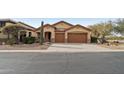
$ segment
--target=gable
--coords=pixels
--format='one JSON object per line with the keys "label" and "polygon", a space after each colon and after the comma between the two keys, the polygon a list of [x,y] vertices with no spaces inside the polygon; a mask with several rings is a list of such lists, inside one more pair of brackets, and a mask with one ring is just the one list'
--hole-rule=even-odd
{"label": "gable", "polygon": [[76,25],[70,28],[65,30],[65,31],[70,32],[90,32],[90,29],[80,25]]}
{"label": "gable", "polygon": [[22,22],[18,22],[18,24],[19,24],[24,27],[25,27],[31,30],[35,30],[35,28],[27,24]]}
{"label": "gable", "polygon": [[16,23],[6,22],[6,26],[11,25]]}
{"label": "gable", "polygon": [[[43,26],[44,31],[55,31],[55,28],[49,24],[47,24]],[[41,30],[41,27],[40,27],[35,30],[38,32],[42,31]]]}
{"label": "gable", "polygon": [[64,30],[73,26],[73,25],[64,21],[59,21],[61,22],[58,22],[52,25],[58,30]]}
{"label": "gable", "polygon": [[56,29],[50,25],[46,25],[45,27],[44,25],[44,30],[47,31],[54,31]]}

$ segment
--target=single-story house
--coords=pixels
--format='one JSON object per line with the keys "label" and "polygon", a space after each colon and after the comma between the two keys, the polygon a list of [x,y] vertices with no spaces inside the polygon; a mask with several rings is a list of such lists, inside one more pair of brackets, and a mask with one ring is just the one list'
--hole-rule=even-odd
{"label": "single-story house", "polygon": [[[59,22],[52,24],[45,24],[43,27],[43,37],[45,42],[63,43],[90,43],[91,41],[91,29],[88,28],[84,26],[77,24],[78,25],[74,25],[64,21],[59,21]],[[37,39],[40,38],[41,27],[37,28],[37,29],[29,25],[22,22],[17,22],[10,19],[0,19],[0,39],[3,38],[7,38],[7,34],[6,36],[1,30],[4,26],[15,24],[19,24],[24,27],[26,32],[25,37],[36,37]],[[21,34],[19,37],[19,38],[21,42]]]}
{"label": "single-story house", "polygon": [[[17,24],[18,24],[25,28],[24,30],[26,33],[25,32],[25,37],[31,37],[29,36],[36,37],[37,37],[37,33],[35,31],[36,28],[33,27],[29,25],[22,22],[17,22],[10,19],[0,19],[0,39],[6,39],[7,37],[8,36],[1,31],[3,27],[10,25]],[[22,37],[20,34],[19,38],[21,41],[21,37]]]}
{"label": "single-story house", "polygon": [[[61,22],[58,22],[54,24],[50,25],[52,24],[45,24],[43,27],[43,31],[44,41],[47,42],[63,43],[90,43],[91,41],[91,29],[88,28],[84,26],[77,24],[78,25],[73,25],[69,23],[64,21],[59,21]],[[37,37],[40,37],[41,27],[40,27],[36,29]]]}

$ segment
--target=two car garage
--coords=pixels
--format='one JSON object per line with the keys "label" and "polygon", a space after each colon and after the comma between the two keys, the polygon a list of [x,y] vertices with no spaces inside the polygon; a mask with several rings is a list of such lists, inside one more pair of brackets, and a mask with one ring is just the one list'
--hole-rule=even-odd
{"label": "two car garage", "polygon": [[66,43],[64,42],[71,43],[87,43],[87,33],[67,33],[67,40],[65,40],[65,33],[55,33],[55,43]]}
{"label": "two car garage", "polygon": [[[44,33],[44,38],[46,41],[46,42],[61,43],[90,43],[91,41],[91,32],[92,30],[86,27],[79,24],[75,25],[73,25],[69,23],[64,21],[59,21],[61,22],[58,22],[54,24],[51,25],[49,24],[44,25],[44,31],[43,35]],[[37,29],[39,33],[40,31],[41,33],[40,27]]]}
{"label": "two car garage", "polygon": [[70,43],[87,43],[87,33],[68,33],[68,37],[67,42]]}

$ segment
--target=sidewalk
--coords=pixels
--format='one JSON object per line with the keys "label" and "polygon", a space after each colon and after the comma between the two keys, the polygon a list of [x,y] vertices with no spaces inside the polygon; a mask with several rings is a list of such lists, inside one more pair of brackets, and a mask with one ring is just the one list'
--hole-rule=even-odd
{"label": "sidewalk", "polygon": [[85,51],[87,50],[74,50],[70,51],[69,49],[69,51],[65,51],[61,50],[60,51],[54,50],[0,50],[0,52],[4,52],[2,53],[6,52],[5,53],[10,52],[14,53],[12,52],[20,52],[24,53],[29,52],[29,53],[34,52],[43,53],[47,53],[58,52],[62,53],[60,52],[64,53],[62,52],[68,53],[69,52],[73,53],[84,52],[124,52],[124,50],[94,50],[96,51],[90,50]]}

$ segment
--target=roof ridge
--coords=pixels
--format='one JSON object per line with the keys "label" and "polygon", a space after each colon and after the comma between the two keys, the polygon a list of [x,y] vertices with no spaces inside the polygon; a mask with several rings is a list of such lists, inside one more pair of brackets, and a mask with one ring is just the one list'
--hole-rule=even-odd
{"label": "roof ridge", "polygon": [[53,25],[53,26],[63,22],[64,23],[69,24],[67,25],[74,26],[68,22],[62,20],[57,22],[51,25]]}
{"label": "roof ridge", "polygon": [[[54,26],[48,23],[42,26],[44,27],[48,25],[54,28],[56,28]],[[40,25],[37,29],[36,27],[36,30],[40,29],[41,27]]]}
{"label": "roof ridge", "polygon": [[88,28],[79,24],[77,24],[73,26],[64,30],[65,31],[69,30],[77,26],[84,27],[82,28],[89,30],[90,31],[92,30]]}
{"label": "roof ridge", "polygon": [[32,28],[35,29],[36,29],[36,28],[23,22],[19,21],[18,23],[20,23],[27,26]]}

